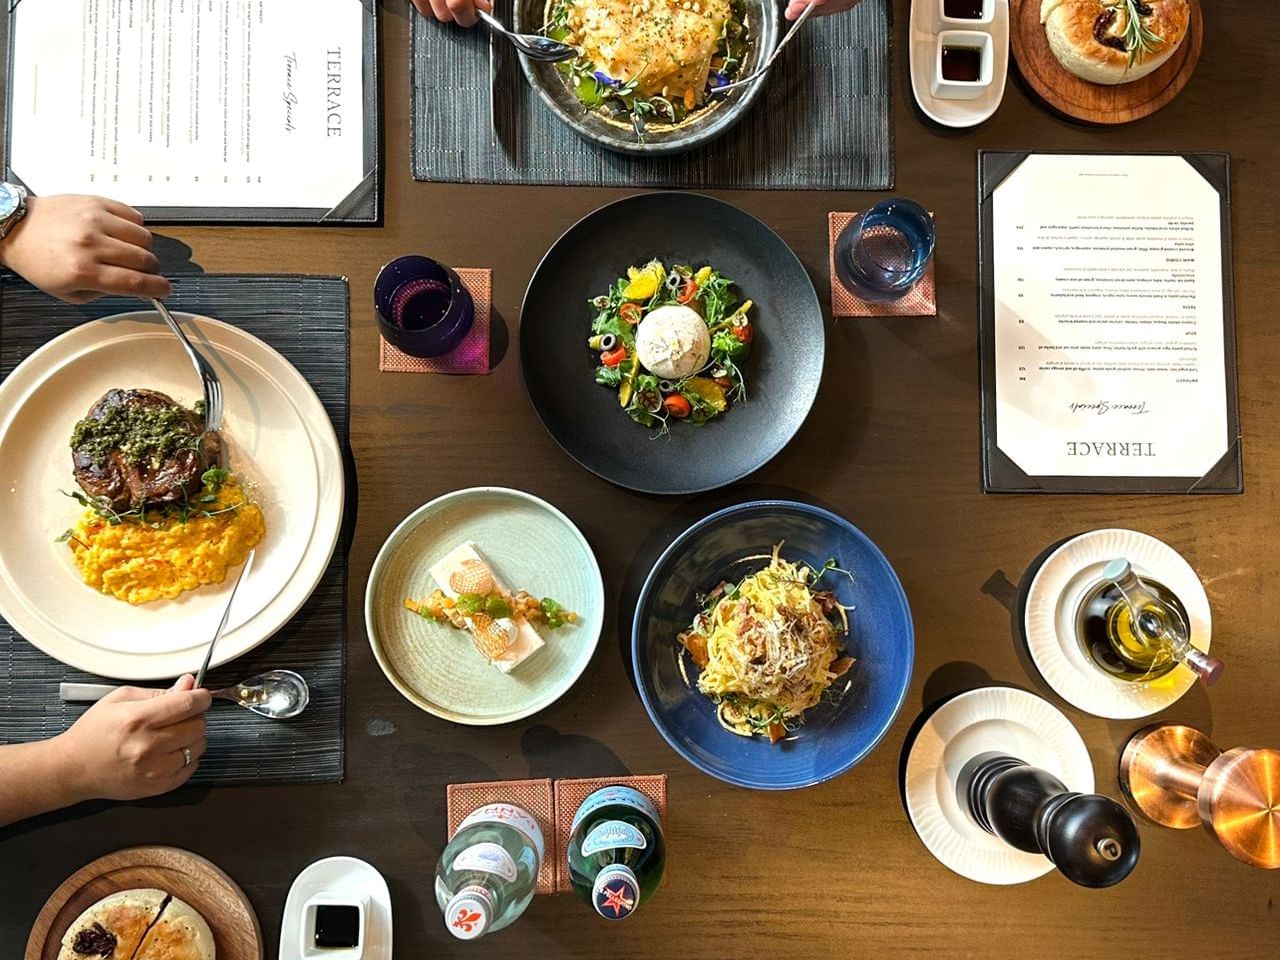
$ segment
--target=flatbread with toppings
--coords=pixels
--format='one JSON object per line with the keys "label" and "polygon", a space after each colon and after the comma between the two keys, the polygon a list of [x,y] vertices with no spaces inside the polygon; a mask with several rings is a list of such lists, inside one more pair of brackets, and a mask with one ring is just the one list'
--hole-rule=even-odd
{"label": "flatbread with toppings", "polygon": [[147,931],[159,916],[168,896],[163,891],[154,889],[135,889],[120,892],[107,897],[92,906],[71,924],[63,938],[58,960],[128,960],[133,957]]}
{"label": "flatbread with toppings", "polygon": [[157,889],[131,889],[112,894],[87,909],[70,925],[62,940],[58,960],[217,960],[212,932],[202,916],[188,904]]}
{"label": "flatbread with toppings", "polygon": [[144,938],[135,960],[215,960],[215,946],[212,932],[203,917],[184,901],[173,898]]}

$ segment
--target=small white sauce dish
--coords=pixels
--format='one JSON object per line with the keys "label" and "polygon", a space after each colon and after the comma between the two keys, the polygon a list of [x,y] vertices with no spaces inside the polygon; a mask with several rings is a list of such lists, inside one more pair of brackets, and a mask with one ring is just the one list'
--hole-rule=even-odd
{"label": "small white sauce dish", "polygon": [[997,5],[997,0],[981,0],[981,15],[976,18],[964,18],[949,16],[946,7],[954,0],[934,0],[935,7],[934,26],[935,33],[947,30],[965,30],[980,27],[989,28],[996,17]]}
{"label": "small white sauce dish", "polygon": [[[938,34],[930,89],[934,98],[954,100],[971,100],[979,98],[992,86],[993,76],[994,47],[991,34],[982,31],[966,30],[948,30]],[[979,59],[979,74],[977,80],[949,79],[944,75],[944,55],[947,50],[976,51]]]}

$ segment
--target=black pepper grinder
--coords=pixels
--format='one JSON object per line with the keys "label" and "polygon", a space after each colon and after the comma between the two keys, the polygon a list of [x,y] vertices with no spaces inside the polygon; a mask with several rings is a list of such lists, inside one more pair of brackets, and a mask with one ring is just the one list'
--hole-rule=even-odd
{"label": "black pepper grinder", "polygon": [[960,799],[980,827],[1020,850],[1046,856],[1072,883],[1095,888],[1110,887],[1127,877],[1137,863],[1141,845],[1132,816],[1119,804],[1105,796],[1072,792],[1055,776],[1013,757],[989,751],[972,758],[962,771],[956,788]]}

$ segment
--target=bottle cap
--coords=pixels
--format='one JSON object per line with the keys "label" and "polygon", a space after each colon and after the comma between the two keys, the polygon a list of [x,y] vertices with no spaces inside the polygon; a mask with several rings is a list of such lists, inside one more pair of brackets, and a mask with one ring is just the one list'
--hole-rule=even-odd
{"label": "bottle cap", "polygon": [[613,864],[603,868],[597,875],[593,886],[592,903],[597,913],[606,919],[615,920],[625,919],[633,913],[639,902],[639,883],[633,871],[624,864]]}
{"label": "bottle cap", "polygon": [[1127,578],[1130,574],[1132,570],[1130,562],[1124,558],[1119,558],[1109,562],[1104,568],[1102,572],[1102,577],[1111,582],[1116,582]]}
{"label": "bottle cap", "polygon": [[492,919],[492,900],[490,892],[482,886],[466,886],[457,892],[449,901],[445,909],[445,923],[450,933],[458,939],[467,940],[476,939],[485,933]]}

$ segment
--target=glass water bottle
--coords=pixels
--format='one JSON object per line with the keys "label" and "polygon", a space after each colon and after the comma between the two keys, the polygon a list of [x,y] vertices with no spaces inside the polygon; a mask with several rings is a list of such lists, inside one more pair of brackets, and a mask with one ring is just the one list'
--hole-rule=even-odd
{"label": "glass water bottle", "polygon": [[567,854],[573,890],[601,916],[612,921],[629,917],[640,904],[648,900],[660,884],[665,866],[665,845],[658,811],[647,797],[633,788],[616,785],[597,790],[583,802],[574,816]]}
{"label": "glass water bottle", "polygon": [[436,868],[435,893],[449,932],[460,939],[471,940],[508,926],[522,914],[533,898],[545,849],[542,831],[535,817],[521,807],[495,802],[479,808],[464,819],[443,852]]}

